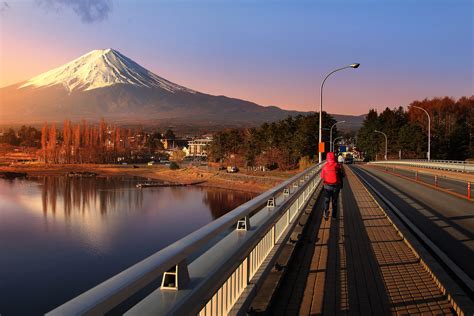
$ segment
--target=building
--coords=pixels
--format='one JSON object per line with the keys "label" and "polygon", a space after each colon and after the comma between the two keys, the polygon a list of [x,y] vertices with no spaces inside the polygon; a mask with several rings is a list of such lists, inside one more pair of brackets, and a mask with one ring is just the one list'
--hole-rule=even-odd
{"label": "building", "polygon": [[187,146],[188,144],[188,140],[186,139],[161,139],[161,141],[165,150],[171,150],[182,149],[182,148]]}
{"label": "building", "polygon": [[212,139],[210,138],[199,138],[201,139],[196,139],[188,142],[187,155],[188,156],[197,156],[206,157],[207,153],[208,147],[212,141]]}

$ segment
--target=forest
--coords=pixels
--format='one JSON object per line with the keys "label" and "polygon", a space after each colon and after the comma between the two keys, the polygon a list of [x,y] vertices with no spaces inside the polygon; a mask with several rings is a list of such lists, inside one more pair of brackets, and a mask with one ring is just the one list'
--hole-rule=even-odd
{"label": "forest", "polygon": [[[259,127],[243,129],[232,129],[220,132],[215,135],[208,152],[210,161],[224,162],[240,166],[264,166],[270,169],[274,169],[278,168],[282,170],[294,169],[313,158],[317,154],[319,114],[315,113],[304,116],[300,115],[271,123],[264,123]],[[329,142],[329,129],[336,121],[329,115],[323,111],[323,141]],[[333,137],[338,134],[336,126],[333,130]]]}
{"label": "forest", "polygon": [[447,97],[442,98],[435,98],[412,102],[407,110],[401,107],[391,109],[387,108],[379,114],[376,110],[370,110],[357,134],[356,147],[363,151],[367,160],[383,159],[385,148],[385,137],[381,134],[373,132],[379,130],[387,135],[388,143],[388,159],[412,159],[416,158],[427,159],[428,141],[428,115],[421,108],[425,109],[429,114],[431,122],[431,159],[465,160],[469,158],[474,158],[474,97],[462,97],[457,100]]}

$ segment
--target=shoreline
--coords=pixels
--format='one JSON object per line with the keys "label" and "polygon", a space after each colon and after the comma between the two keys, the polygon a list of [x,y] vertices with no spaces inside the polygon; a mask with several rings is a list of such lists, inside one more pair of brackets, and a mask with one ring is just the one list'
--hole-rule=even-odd
{"label": "shoreline", "polygon": [[243,173],[235,173],[229,174],[225,172],[199,167],[191,166],[175,170],[171,170],[167,167],[163,166],[156,166],[138,165],[137,169],[133,165],[121,166],[123,165],[71,164],[16,164],[8,166],[0,166],[0,172],[23,172],[30,176],[57,176],[66,175],[70,172],[93,172],[100,176],[132,176],[141,177],[145,179],[162,181],[180,184],[191,184],[197,182],[203,182],[194,186],[225,189],[234,191],[249,192],[259,194],[269,189],[286,180],[285,176],[278,177],[270,174],[260,175],[255,175]]}

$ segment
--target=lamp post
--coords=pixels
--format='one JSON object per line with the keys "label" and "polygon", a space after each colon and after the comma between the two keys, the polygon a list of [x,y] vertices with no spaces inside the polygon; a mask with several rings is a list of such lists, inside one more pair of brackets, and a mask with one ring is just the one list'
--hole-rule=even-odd
{"label": "lamp post", "polygon": [[334,139],[334,143],[331,144],[334,150],[335,147],[335,144],[338,139],[342,139],[344,137],[341,136],[339,137],[338,137]]}
{"label": "lamp post", "polygon": [[374,132],[382,134],[385,136],[385,154],[384,159],[387,160],[387,153],[388,139],[386,134],[380,131],[376,130],[374,130]]}
{"label": "lamp post", "polygon": [[330,151],[334,151],[334,146],[332,146],[332,130],[335,125],[339,123],[344,123],[347,121],[340,121],[335,123],[331,126],[330,131]]}
{"label": "lamp post", "polygon": [[[323,98],[323,87],[325,82],[329,76],[338,71],[343,70],[348,68],[352,68],[357,69],[360,65],[359,63],[355,63],[353,64],[340,68],[334,70],[327,75],[326,76],[322,82],[320,89],[320,101],[319,122],[319,143],[323,142],[322,141],[322,118]],[[323,162],[322,161],[322,154],[319,150],[319,146],[318,148],[319,156],[319,163]]]}
{"label": "lamp post", "polygon": [[430,129],[431,131],[430,124],[430,116],[428,112],[423,108],[418,106],[412,105],[410,107],[416,108],[424,111],[426,114],[428,118],[428,147],[427,158],[429,162],[431,157],[430,150]]}

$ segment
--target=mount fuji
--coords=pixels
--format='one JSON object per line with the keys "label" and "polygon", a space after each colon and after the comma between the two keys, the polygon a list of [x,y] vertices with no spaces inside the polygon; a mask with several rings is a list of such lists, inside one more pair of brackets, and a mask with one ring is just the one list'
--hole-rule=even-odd
{"label": "mount fuji", "polygon": [[283,110],[273,106],[261,106],[251,102],[224,96],[216,96],[198,92],[171,82],[151,72],[112,48],[92,51],[64,65],[41,74],[23,82],[0,89],[0,124],[37,124],[45,121],[58,122],[68,119],[75,121],[83,119],[95,121],[101,118],[118,123],[141,124],[181,124],[201,126],[219,125],[238,126],[249,126],[269,121],[275,121],[301,112]]}

